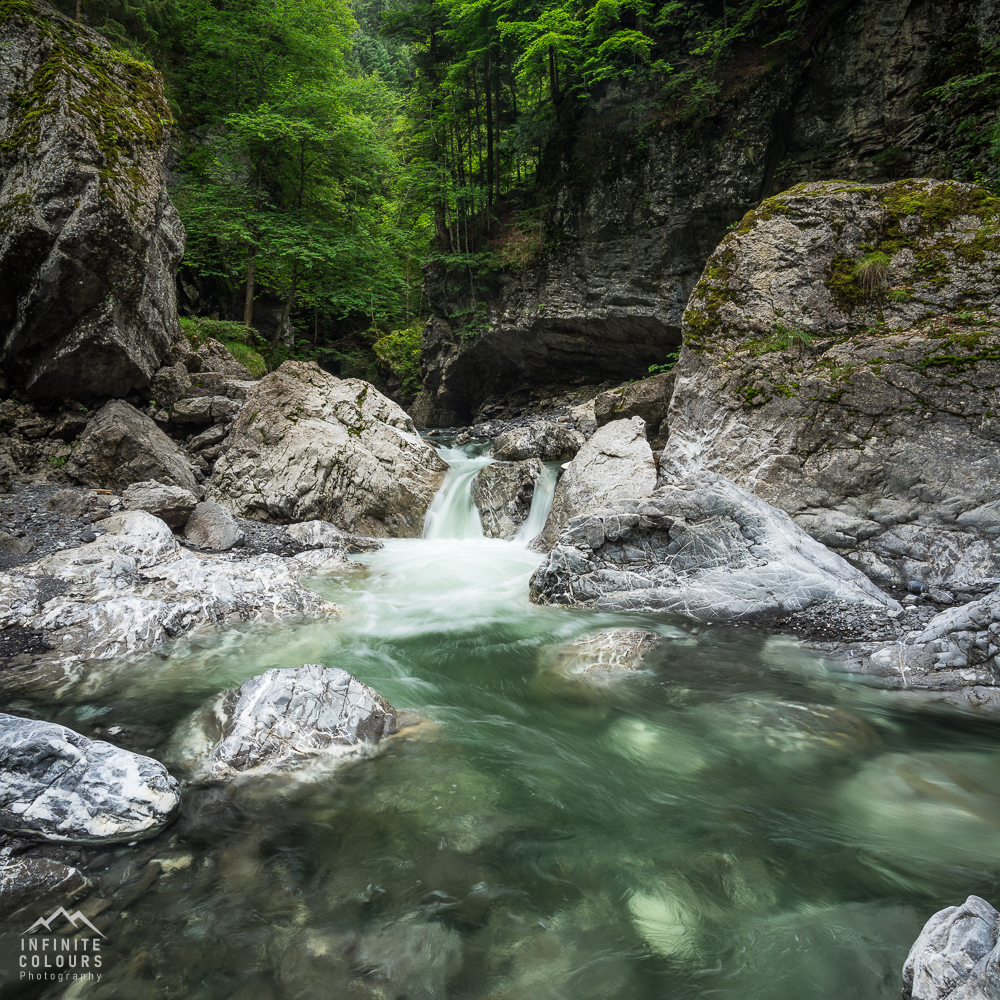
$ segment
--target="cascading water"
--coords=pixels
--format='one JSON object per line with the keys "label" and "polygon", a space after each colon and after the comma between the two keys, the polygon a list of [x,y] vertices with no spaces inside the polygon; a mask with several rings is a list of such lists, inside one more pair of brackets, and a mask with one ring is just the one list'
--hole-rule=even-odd
{"label": "cascading water", "polygon": [[[424,539],[387,539],[383,549],[355,557],[357,567],[309,582],[343,609],[325,620],[230,629],[133,661],[89,664],[84,696],[35,710],[79,728],[124,726],[142,751],[161,757],[190,712],[262,670],[311,662],[345,668],[423,724],[326,781],[203,789],[194,801],[217,811],[200,827],[191,821],[117,857],[102,848],[98,863],[121,870],[123,902],[112,901],[102,983],[71,987],[66,997],[165,995],[202,1000],[260,997],[462,1000],[802,1000],[898,1000],[901,963],[928,914],[1000,884],[1000,738],[993,728],[940,708],[932,716],[891,695],[846,682],[794,643],[747,627],[706,627],[671,617],[531,606],[528,579],[542,558],[525,544],[543,525],[556,478],[553,466],[537,484],[529,521],[511,541],[484,539],[469,491],[473,474],[489,461],[478,447],[441,449],[453,469],[431,510]],[[561,673],[557,649],[596,631],[622,627],[653,630],[665,641],[644,667],[602,687]],[[149,889],[132,896],[131,851],[157,860]],[[65,994],[54,984],[43,1000]]]}

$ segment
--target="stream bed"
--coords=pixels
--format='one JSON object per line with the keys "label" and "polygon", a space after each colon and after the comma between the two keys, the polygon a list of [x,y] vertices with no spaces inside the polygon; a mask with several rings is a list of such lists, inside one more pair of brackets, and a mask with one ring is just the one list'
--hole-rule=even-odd
{"label": "stream bed", "polygon": [[[996,902],[1000,864],[1000,729],[966,714],[927,707],[838,675],[791,640],[744,626],[697,625],[671,616],[612,614],[531,606],[527,580],[542,558],[525,544],[544,519],[556,473],[548,469],[529,531],[513,541],[484,540],[467,490],[473,473],[489,460],[470,447],[442,450],[454,470],[428,519],[427,538],[387,541],[383,550],[357,557],[355,571],[314,579],[308,585],[343,607],[342,616],[212,634],[134,661],[112,694],[58,710],[58,721],[77,726],[98,718],[167,732],[209,696],[269,668],[315,663],[344,668],[420,721],[388,740],[381,751],[321,779],[201,789],[179,824],[147,848],[158,875],[109,924],[103,982],[49,986],[43,996],[261,1000],[387,998],[414,1000],[674,1000],[709,997],[725,1000],[871,1000],[898,997],[903,959],[928,915],[974,892]],[[603,686],[572,680],[554,668],[554,649],[599,630],[626,626],[650,629],[666,638],[642,669]],[[130,849],[120,848],[92,863],[126,868]],[[169,761],[169,740],[152,750]]]}

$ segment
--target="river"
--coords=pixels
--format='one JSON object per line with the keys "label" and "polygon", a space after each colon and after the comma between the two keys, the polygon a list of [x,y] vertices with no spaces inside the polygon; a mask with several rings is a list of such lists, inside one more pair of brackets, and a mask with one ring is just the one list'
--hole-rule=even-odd
{"label": "river", "polygon": [[[791,640],[747,627],[700,625],[663,615],[619,615],[531,606],[526,598],[529,577],[542,558],[525,543],[543,524],[556,474],[548,469],[523,537],[510,541],[484,540],[469,492],[472,476],[489,461],[475,445],[441,450],[453,469],[428,518],[425,539],[389,540],[382,550],[356,557],[356,571],[312,580],[309,585],[344,608],[342,617],[209,635],[140,661],[116,700],[73,708],[76,719],[129,717],[137,726],[170,727],[208,696],[268,668],[312,662],[344,668],[423,721],[387,743],[383,751],[324,780],[204,793],[212,819],[191,836],[165,835],[157,847],[160,876],[120,913],[110,930],[105,983],[52,987],[46,996],[186,997],[213,1000],[377,997],[414,1000],[682,1000],[863,1000],[899,997],[902,960],[929,914],[974,892],[997,901],[1000,870],[1000,735],[994,726],[954,711],[936,710],[838,675]],[[666,639],[644,668],[607,685],[585,685],[556,670],[555,648],[604,628],[648,628]],[[128,864],[128,848],[103,855],[101,865]]]}

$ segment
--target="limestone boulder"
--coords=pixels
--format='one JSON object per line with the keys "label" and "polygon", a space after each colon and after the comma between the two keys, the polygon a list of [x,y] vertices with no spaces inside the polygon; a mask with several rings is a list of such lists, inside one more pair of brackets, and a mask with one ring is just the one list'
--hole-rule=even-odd
{"label": "limestone boulder", "polygon": [[159,428],[154,421],[122,400],[110,400],[91,420],[64,468],[71,477],[91,487],[108,488],[120,492],[134,483],[152,481],[193,491],[196,486],[195,470],[189,458],[174,441]]}
{"label": "limestone boulder", "polygon": [[90,740],[64,726],[0,714],[0,829],[18,835],[53,841],[95,843],[130,841],[153,835],[169,822],[178,808],[180,797],[177,782],[159,762],[103,742]]}
{"label": "limestone boulder", "polygon": [[512,538],[528,517],[537,481],[544,471],[544,465],[536,458],[515,462],[496,462],[486,466],[478,472],[472,482],[471,493],[473,501],[479,510],[484,536],[491,538]]}
{"label": "limestone boulder", "polygon": [[677,478],[712,470],[788,513],[805,531],[856,565],[881,586],[905,586],[911,581],[966,590],[1000,577],[1000,535],[995,486],[1000,470],[997,385],[1000,381],[1000,326],[995,322],[1000,292],[993,275],[1000,262],[1000,201],[974,185],[925,180],[874,185],[827,182],[801,185],[767,200],[726,237],[709,260],[685,312],[684,338],[669,414],[670,436],[662,458],[662,471]]}
{"label": "limestone boulder", "polygon": [[168,486],[152,480],[130,484],[122,493],[122,503],[125,509],[146,511],[161,519],[171,527],[179,527],[185,524],[198,503],[197,497],[190,491],[177,486]]}
{"label": "limestone boulder", "polygon": [[605,507],[620,500],[636,500],[650,495],[656,487],[657,473],[653,453],[645,437],[645,423],[640,416],[626,420],[613,421],[598,430],[581,449],[559,480],[545,526],[535,545],[545,551],[554,544],[563,528],[570,520],[586,511]]}
{"label": "limestone boulder", "polygon": [[491,452],[492,457],[502,461],[520,461],[535,458],[545,461],[563,461],[573,458],[585,441],[584,435],[572,428],[552,421],[539,420],[525,427],[518,427],[502,433],[495,438]]}
{"label": "limestone boulder", "polygon": [[[169,145],[170,111],[159,72],[110,46],[100,35],[74,22],[40,0],[28,0],[6,14],[0,24],[0,210],[0,335],[3,377],[28,397],[83,398],[118,396],[148,385],[180,335],[176,306],[175,271],[184,247],[184,231],[165,187],[163,166]],[[114,116],[95,114],[94,108],[115,107]]]}
{"label": "limestone boulder", "polygon": [[903,970],[902,1000],[993,1000],[1000,995],[1000,947],[997,940],[1000,927],[1000,913],[982,898],[971,894],[962,905],[946,907],[930,918],[908,954]]}
{"label": "limestone boulder", "polygon": [[245,542],[245,533],[230,513],[219,504],[212,501],[203,501],[196,505],[185,524],[184,535],[186,539],[206,549],[217,551],[226,551]]}
{"label": "limestone boulder", "polygon": [[422,441],[407,413],[367,383],[356,379],[341,380],[311,362],[288,361],[257,383],[235,421],[224,452],[218,459],[209,486],[209,495],[241,517],[281,522],[323,519],[348,532],[367,535],[412,537],[420,535],[425,514],[448,468],[433,449]]}
{"label": "limestone boulder", "polygon": [[[377,693],[342,669],[330,669],[312,663],[293,669],[272,669],[245,682],[239,689],[226,691],[193,718],[181,743],[189,756],[187,763],[214,778],[230,778],[250,772],[259,774],[280,770],[321,758],[331,763],[374,744],[395,729],[395,711]],[[200,754],[207,752],[207,759],[196,763]]]}
{"label": "limestone boulder", "polygon": [[530,579],[530,598],[535,603],[591,606],[605,610],[675,612],[713,621],[762,618],[803,609],[820,600],[836,600],[884,609],[899,606],[874,586],[866,576],[807,535],[784,513],[722,478],[706,473],[701,480],[662,486],[644,499],[626,500],[569,519],[547,558]]}

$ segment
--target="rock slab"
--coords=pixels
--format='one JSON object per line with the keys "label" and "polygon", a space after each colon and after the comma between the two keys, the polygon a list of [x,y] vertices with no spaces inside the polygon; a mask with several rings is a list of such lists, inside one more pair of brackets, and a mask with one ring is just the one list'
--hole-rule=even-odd
{"label": "rock slab", "polygon": [[543,461],[563,461],[572,459],[586,440],[580,432],[552,421],[539,420],[525,427],[517,427],[499,434],[494,441],[491,452],[492,457],[502,461],[521,461],[532,458],[537,458]]}
{"label": "rock slab", "polygon": [[19,835],[63,842],[105,843],[133,840],[153,835],[169,822],[179,805],[178,783],[159,762],[99,741],[92,741],[63,726],[0,714],[0,760],[4,761],[0,777],[0,829]]}
{"label": "rock slab", "polygon": [[[166,190],[163,166],[169,146],[170,111],[159,72],[111,47],[100,35],[74,22],[40,0],[28,0],[11,9],[0,24],[0,135],[5,151],[0,158],[0,330],[4,375],[28,397],[75,398],[122,395],[148,385],[179,336],[174,272],[184,249],[184,231]],[[114,115],[99,113],[112,106]]]}
{"label": "rock slab", "polygon": [[198,503],[196,495],[183,487],[165,485],[154,480],[130,484],[122,493],[122,503],[126,510],[144,510],[161,519],[171,527],[179,527],[185,524]]}
{"label": "rock slab", "polygon": [[563,527],[573,518],[588,510],[601,508],[621,500],[634,500],[649,496],[656,486],[657,474],[653,453],[645,437],[645,421],[637,416],[627,420],[616,420],[599,429],[580,450],[558,482],[548,518],[536,544],[544,551],[553,545]]}
{"label": "rock slab", "polygon": [[310,362],[287,361],[255,386],[235,421],[224,452],[217,461],[209,487],[209,497],[224,504],[239,517],[284,523],[322,518],[351,533],[377,536],[415,537],[421,533],[425,513],[444,478],[446,466],[433,449],[422,441],[407,413],[368,384],[358,379],[341,380]]}
{"label": "rock slab", "polygon": [[202,501],[195,506],[185,525],[184,534],[186,539],[204,548],[216,551],[226,551],[244,543],[245,533],[230,513],[219,504],[212,501]]}

